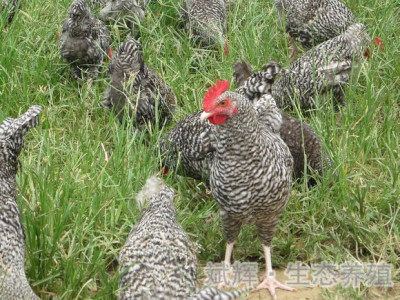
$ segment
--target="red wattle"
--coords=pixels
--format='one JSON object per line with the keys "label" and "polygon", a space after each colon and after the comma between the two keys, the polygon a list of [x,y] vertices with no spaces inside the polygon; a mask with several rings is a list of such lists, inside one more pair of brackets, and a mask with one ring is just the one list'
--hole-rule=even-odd
{"label": "red wattle", "polygon": [[227,119],[227,116],[225,115],[214,115],[208,118],[209,122],[215,125],[220,125],[225,123]]}

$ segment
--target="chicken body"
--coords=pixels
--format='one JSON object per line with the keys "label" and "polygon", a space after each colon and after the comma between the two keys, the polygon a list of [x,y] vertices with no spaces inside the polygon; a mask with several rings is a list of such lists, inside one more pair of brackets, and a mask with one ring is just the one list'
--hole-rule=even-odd
{"label": "chicken body", "polygon": [[[236,115],[228,119],[224,124],[211,127],[215,142],[215,155],[210,174],[210,183],[213,194],[221,209],[221,215],[224,231],[230,243],[236,239],[241,224],[246,221],[257,224],[260,236],[264,244],[269,245],[272,239],[279,217],[289,198],[293,161],[290,151],[278,135],[269,130],[259,122],[256,111],[248,100],[242,95],[232,92],[225,92],[218,99],[228,98],[234,100],[238,110]],[[276,214],[273,218],[271,214]]]}
{"label": "chicken body", "polygon": [[196,179],[202,180],[208,185],[211,166],[214,156],[213,136],[211,134],[211,125],[207,122],[203,122],[200,118],[201,112],[197,112],[184,118],[173,128],[169,132],[166,138],[161,141],[160,149],[163,156],[163,165],[173,170],[178,174]]}
{"label": "chicken body", "polygon": [[38,106],[32,106],[26,113],[15,119],[9,118],[3,121],[0,127],[0,298],[5,300],[26,299],[37,300],[39,299],[32,290],[26,277],[24,268],[25,254],[25,235],[20,218],[20,214],[16,200],[16,175],[18,168],[18,157],[23,145],[23,137],[28,130],[38,124],[38,115],[42,109]]}
{"label": "chicken body", "polygon": [[73,71],[72,76],[77,79],[82,78],[82,70],[87,70],[89,79],[98,77],[99,68],[109,47],[109,32],[104,24],[93,16],[87,3],[83,0],[75,0],[69,8],[67,20],[63,24],[62,32],[60,36],[60,55],[64,58],[71,64]]}
{"label": "chicken body", "polygon": [[183,0],[182,5],[182,18],[186,25],[186,27],[189,31],[193,41],[203,47],[209,47],[220,46],[227,55],[228,48],[225,36],[227,29],[227,18],[230,2],[227,0]]}
{"label": "chicken body", "polygon": [[[292,108],[297,100],[301,109],[311,109],[317,107],[315,94],[323,94],[332,90],[333,95],[335,99],[334,105],[340,104],[345,105],[343,88],[350,81],[352,73],[358,68],[359,64],[362,60],[365,52],[366,46],[370,39],[363,24],[355,24],[348,27],[346,31],[339,35],[319,45],[308,51],[290,65],[290,69],[281,71],[281,75],[273,84],[271,93],[280,108]],[[326,103],[320,103],[319,107],[324,104]]]}
{"label": "chicken body", "polygon": [[349,25],[354,24],[356,21],[354,14],[343,3],[338,0],[274,0],[277,9],[281,20],[285,17],[286,30],[290,36],[299,41],[305,48],[310,49],[313,45],[317,45],[342,33],[347,29]]}
{"label": "chicken body", "polygon": [[109,66],[111,79],[110,86],[106,91],[105,100],[99,104],[106,108],[114,110],[121,122],[125,116],[124,112],[126,111],[129,118],[133,120],[135,125],[139,127],[146,124],[156,125],[158,120],[160,126],[170,121],[172,112],[174,110],[176,99],[172,88],[167,85],[161,77],[152,70],[148,68],[144,61],[141,44],[132,38],[121,44],[114,56]]}
{"label": "chicken body", "polygon": [[241,294],[242,291],[226,293],[210,288],[194,294],[196,289],[197,261],[195,248],[184,230],[177,220],[173,202],[175,192],[156,177],[150,177],[137,198],[141,206],[148,201],[148,205],[144,210],[140,219],[132,229],[125,244],[120,252],[120,271],[121,275],[119,299],[141,299],[145,300],[156,299],[233,299]]}
{"label": "chicken body", "polygon": [[120,281],[120,291],[119,299],[183,299],[195,292],[196,264],[196,252],[186,233],[176,219],[176,214],[173,203],[174,191],[157,178],[150,178],[141,192],[138,196],[138,201],[148,201],[148,206],[143,212],[141,218],[132,229],[125,244],[120,252],[120,273],[123,274]]}

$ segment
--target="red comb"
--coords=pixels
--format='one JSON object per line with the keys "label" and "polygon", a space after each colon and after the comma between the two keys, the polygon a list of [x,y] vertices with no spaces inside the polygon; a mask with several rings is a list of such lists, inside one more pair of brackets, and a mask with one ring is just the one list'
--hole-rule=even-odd
{"label": "red comb", "polygon": [[203,102],[203,108],[206,112],[211,110],[212,109],[214,100],[216,99],[229,88],[229,81],[227,80],[217,80],[217,81],[216,85],[213,84],[211,88],[209,88],[207,93],[205,94]]}
{"label": "red comb", "polygon": [[224,54],[227,55],[229,54],[229,49],[227,41],[225,41],[224,48]]}
{"label": "red comb", "polygon": [[373,45],[379,46],[380,51],[381,50],[384,50],[383,41],[380,39],[376,37],[373,39]]}

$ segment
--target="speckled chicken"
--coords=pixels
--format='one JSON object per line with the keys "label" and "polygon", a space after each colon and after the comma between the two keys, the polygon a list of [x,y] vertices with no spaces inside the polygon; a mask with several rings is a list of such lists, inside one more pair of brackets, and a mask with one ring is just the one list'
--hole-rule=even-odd
{"label": "speckled chicken", "polygon": [[1,6],[0,9],[0,17],[4,18],[3,17],[3,14],[6,18],[4,19],[9,23],[11,22],[17,10],[20,6],[20,1],[18,0],[2,0]]}
{"label": "speckled chicken", "polygon": [[217,85],[212,87],[205,96],[203,102],[203,112],[200,117],[204,121],[208,120],[212,125],[211,130],[216,142],[214,146],[216,150],[210,173],[210,184],[212,193],[220,208],[220,214],[223,230],[227,239],[227,244],[225,258],[225,265],[230,265],[233,248],[243,222],[256,224],[264,252],[266,265],[266,273],[263,281],[257,289],[267,288],[272,296],[276,297],[275,288],[289,290],[293,289],[278,282],[272,274],[270,247],[280,217],[289,199],[293,167],[293,159],[287,146],[275,131],[267,128],[260,120],[251,102],[241,94],[226,91],[230,85],[228,81],[217,81]]}
{"label": "speckled chicken", "polygon": [[60,55],[64,58],[71,64],[73,77],[78,79],[82,78],[82,71],[87,71],[88,78],[97,78],[99,69],[109,48],[109,32],[104,24],[93,16],[87,3],[83,0],[75,0],[68,9],[68,19],[64,22],[60,39]]}
{"label": "speckled chicken", "polygon": [[332,38],[342,33],[347,29],[349,25],[354,24],[356,20],[352,12],[343,3],[338,0],[274,0],[281,22],[285,19],[286,30],[289,36],[289,42],[291,50],[291,58],[295,55],[297,51],[293,39],[299,40],[305,48],[309,49],[313,46]]}
{"label": "speckled chicken", "polygon": [[307,52],[294,62],[291,65],[289,70],[282,70],[281,75],[273,84],[271,93],[277,102],[278,107],[283,109],[288,108],[292,108],[294,103],[298,103],[299,107],[304,110],[323,106],[329,103],[316,103],[316,94],[324,94],[330,91],[333,93],[335,108],[339,104],[345,105],[344,93],[343,88],[349,83],[351,76],[356,70],[361,62],[366,49],[366,45],[370,39],[365,30],[365,26],[359,23],[349,26],[347,30],[340,35],[320,44]]}
{"label": "speckled chicken", "polygon": [[119,260],[121,277],[120,284],[119,299],[205,299],[233,299],[239,295],[241,291],[225,293],[212,288],[201,291],[195,294],[196,284],[196,265],[197,261],[195,248],[184,230],[177,220],[173,202],[175,191],[165,185],[161,179],[154,176],[149,178],[137,197],[138,205],[142,208],[147,202],[147,207],[143,210],[141,218],[132,229],[124,246],[121,251]]}
{"label": "speckled chicken", "polygon": [[25,254],[25,235],[20,218],[20,214],[16,200],[16,175],[19,164],[18,157],[23,146],[23,138],[27,131],[38,124],[38,115],[41,110],[41,106],[32,106],[26,113],[15,119],[9,118],[4,120],[0,126],[0,299],[8,300],[23,299],[39,299],[32,290],[26,277],[24,268]]}
{"label": "speckled chicken", "polygon": [[139,127],[149,123],[153,125],[157,124],[157,116],[159,127],[171,120],[171,115],[175,105],[176,99],[172,88],[167,85],[161,77],[152,70],[145,64],[142,52],[141,44],[132,38],[122,44],[115,53],[109,67],[111,79],[110,86],[106,91],[105,99],[100,105],[114,111],[122,122],[125,115],[134,121],[135,126]]}
{"label": "speckled chicken", "polygon": [[[316,182],[312,174],[316,172],[320,177],[326,169],[332,167],[332,162],[327,154],[323,149],[322,141],[306,123],[283,112],[279,111],[282,117],[282,121],[279,132],[281,137],[289,148],[294,160],[294,178],[298,179],[303,177],[305,169],[310,177],[309,184],[315,184]],[[273,82],[276,75],[280,69],[276,61],[271,61],[263,67],[262,71],[251,74],[252,70],[250,65],[243,62],[237,62],[234,66],[234,77],[238,87],[237,91],[247,96],[252,101],[256,103],[259,96],[259,92],[270,94]],[[266,78],[271,78],[268,86]],[[266,118],[271,118],[268,114]]]}
{"label": "speckled chicken", "polygon": [[[228,87],[229,82],[219,82],[206,94],[203,104],[204,112],[194,114],[186,118],[170,131],[167,138],[161,143],[161,148],[165,155],[164,162],[168,167],[175,167],[180,160],[179,170],[185,175],[189,174],[193,177],[208,179],[213,194],[221,210],[220,214],[224,232],[228,240],[225,259],[225,263],[229,265],[234,244],[242,223],[248,222],[256,223],[263,246],[266,262],[267,271],[265,279],[259,288],[268,288],[271,294],[275,295],[275,287],[291,289],[279,283],[269,275],[272,270],[270,251],[270,244],[280,216],[289,198],[293,164],[293,160],[289,150],[278,134],[281,124],[281,115],[272,97],[266,94],[253,104],[249,99],[242,95],[234,92],[225,92]],[[201,123],[198,118],[210,120]]]}
{"label": "speckled chicken", "polygon": [[190,33],[191,39],[202,47],[221,47],[226,55],[227,55],[229,51],[228,44],[225,37],[225,34],[227,30],[227,20],[229,9],[232,4],[229,0],[183,0],[181,7],[181,12],[183,21],[186,25],[186,27]]}
{"label": "speckled chicken", "polygon": [[122,24],[129,28],[133,30],[133,35],[136,36],[139,34],[138,26],[144,21],[145,17],[146,10],[149,0],[143,0],[139,1],[133,0],[108,0],[103,7],[99,13],[99,17],[102,21],[107,22],[117,22],[117,24]]}

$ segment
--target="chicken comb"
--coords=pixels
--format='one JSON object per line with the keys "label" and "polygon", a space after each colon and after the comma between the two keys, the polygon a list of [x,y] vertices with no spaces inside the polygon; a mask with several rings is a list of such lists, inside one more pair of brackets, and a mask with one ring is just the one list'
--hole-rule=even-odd
{"label": "chicken comb", "polygon": [[213,83],[212,87],[209,88],[207,93],[205,94],[203,102],[203,108],[206,112],[211,110],[213,106],[214,101],[223,93],[229,88],[229,81],[227,80],[217,80],[217,82],[215,86]]}

